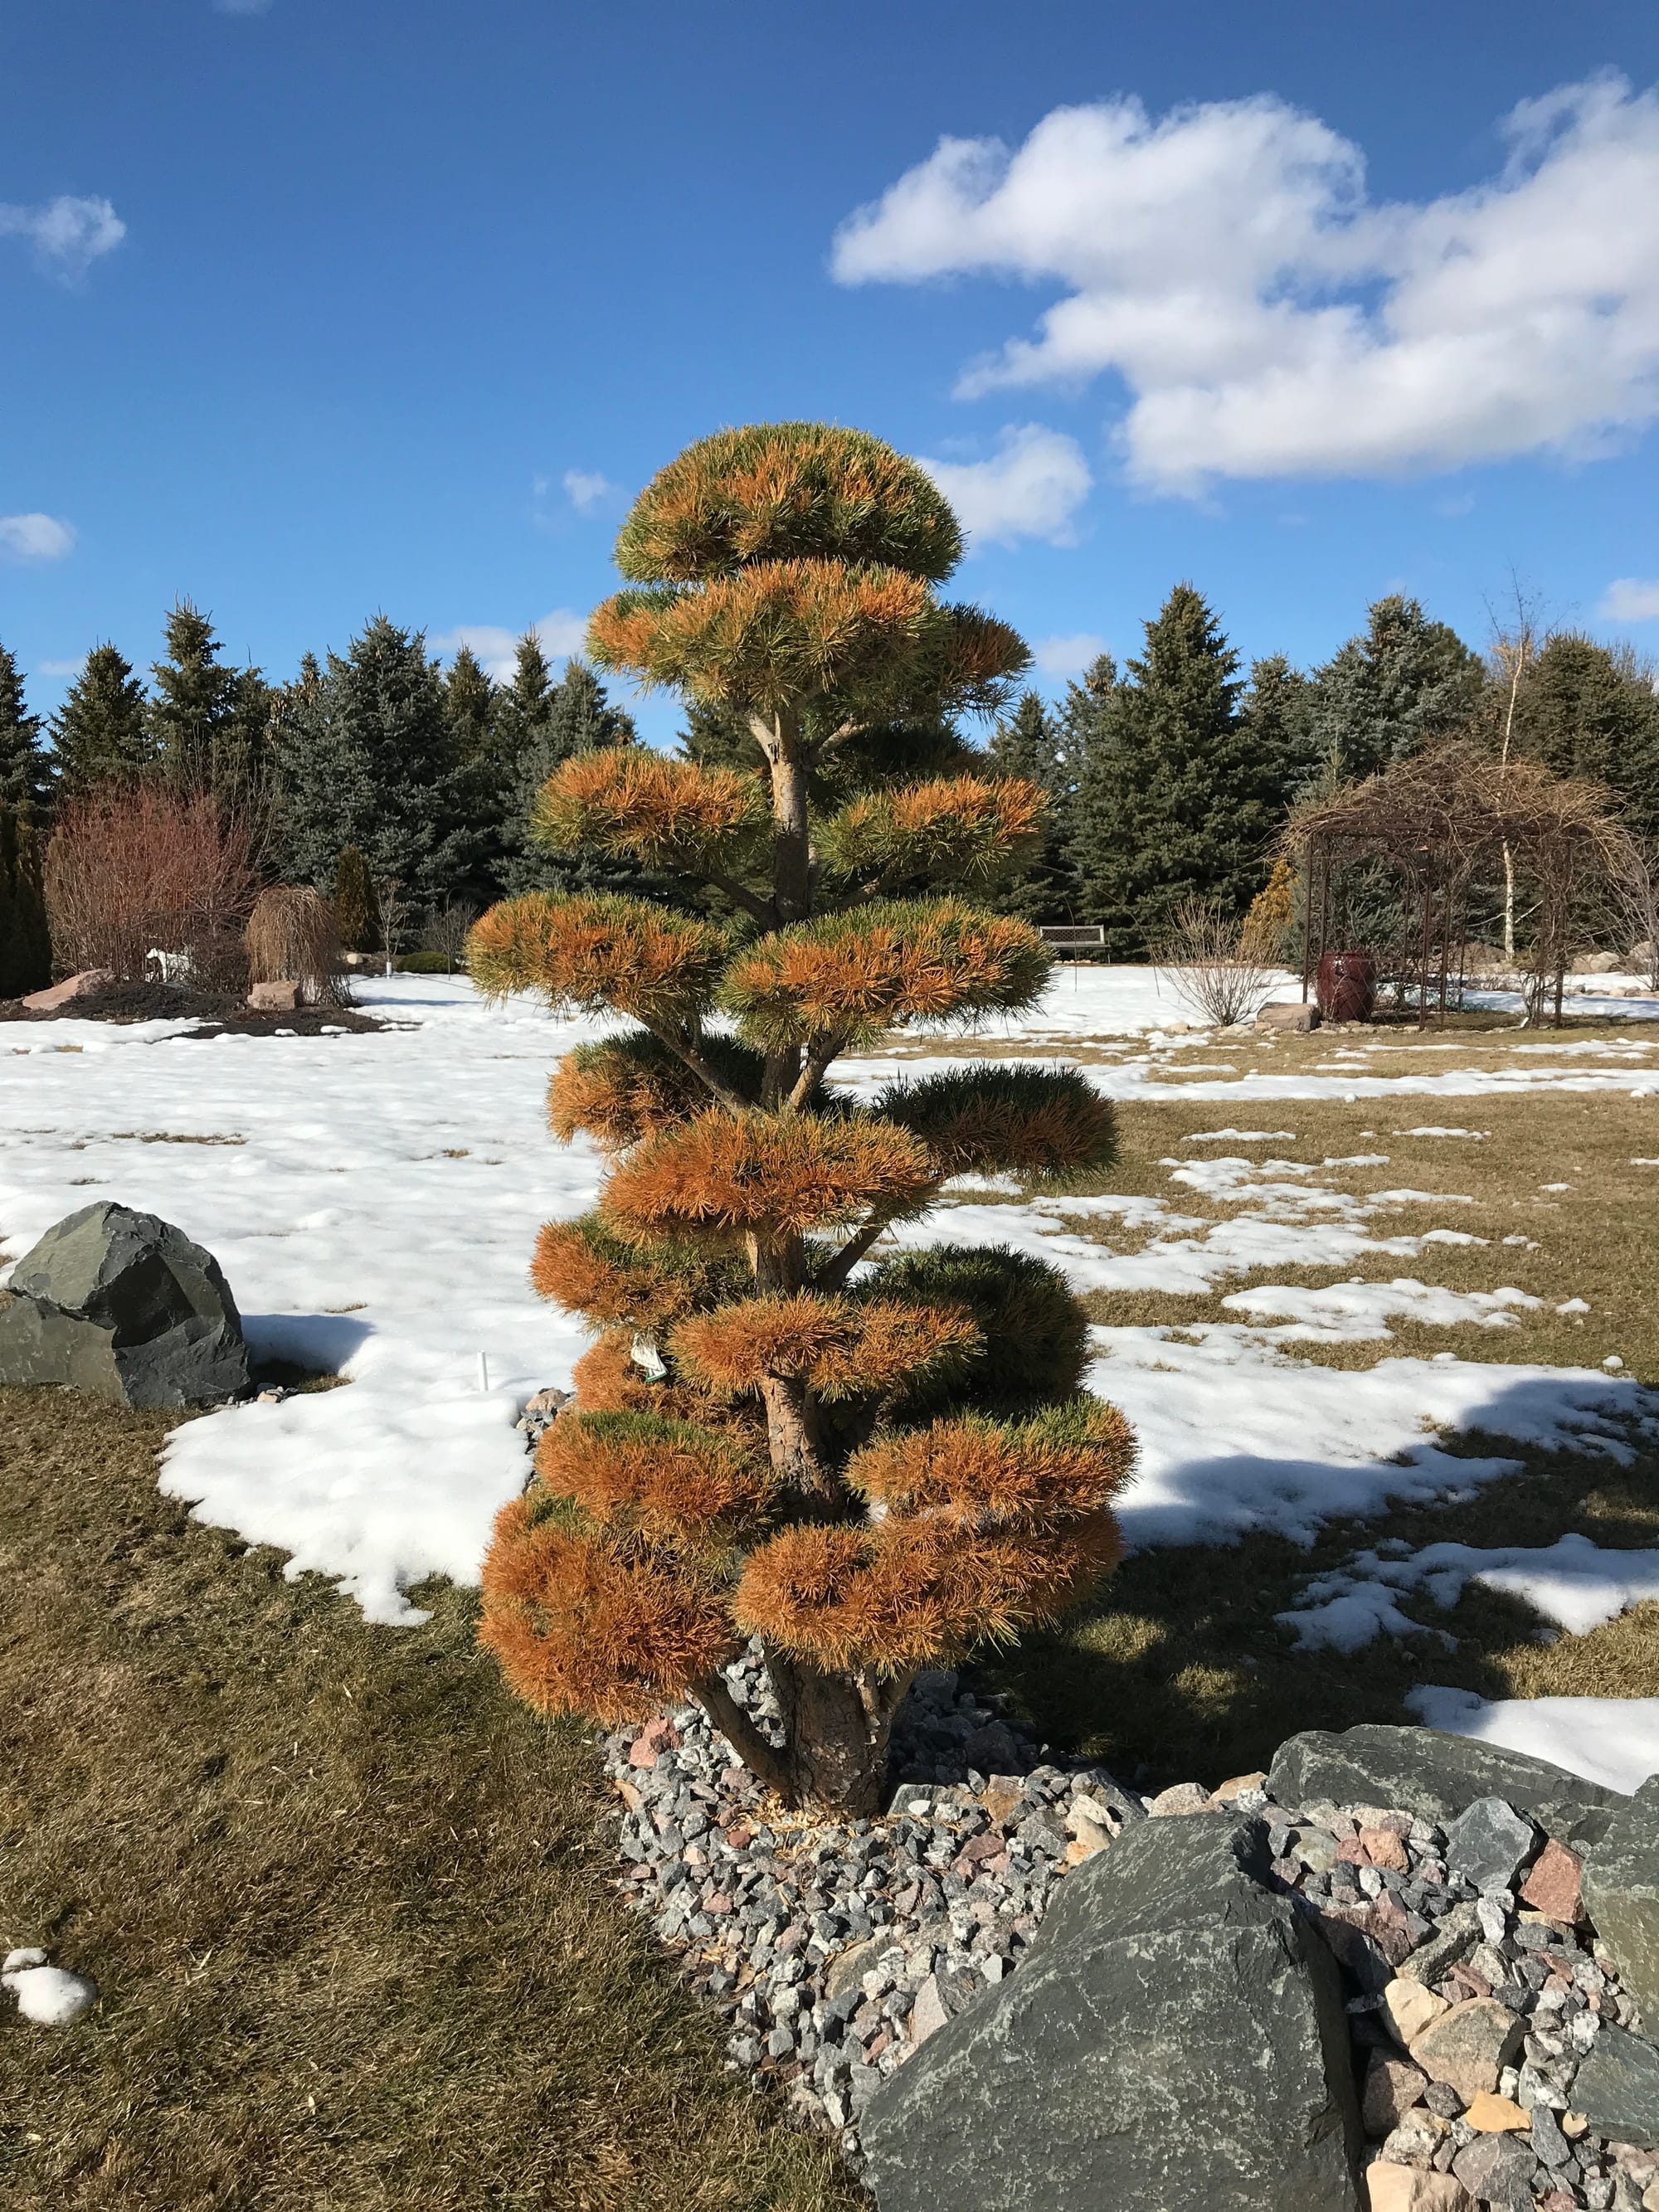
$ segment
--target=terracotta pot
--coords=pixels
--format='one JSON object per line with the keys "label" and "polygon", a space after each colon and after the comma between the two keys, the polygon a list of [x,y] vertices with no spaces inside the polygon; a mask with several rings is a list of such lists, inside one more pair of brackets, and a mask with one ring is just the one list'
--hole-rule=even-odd
{"label": "terracotta pot", "polygon": [[1369,1022],[1376,1000],[1376,963],[1370,955],[1356,951],[1325,953],[1319,963],[1316,981],[1316,998],[1322,1018],[1328,1023]]}

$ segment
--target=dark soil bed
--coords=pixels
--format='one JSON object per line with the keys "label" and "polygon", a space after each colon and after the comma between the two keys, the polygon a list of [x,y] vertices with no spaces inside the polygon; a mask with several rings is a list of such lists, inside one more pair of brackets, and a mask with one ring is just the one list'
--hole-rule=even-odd
{"label": "dark soil bed", "polygon": [[375,1031],[388,1024],[354,1006],[303,1006],[289,1012],[267,1012],[249,1008],[242,994],[198,990],[161,983],[118,983],[77,998],[53,1011],[32,1010],[19,1000],[0,1000],[0,1021],[50,1022],[63,1019],[91,1019],[122,1024],[159,1019],[197,1019],[205,1025],[195,1034],[273,1035],[279,1030],[312,1036],[331,1029],[360,1032]]}

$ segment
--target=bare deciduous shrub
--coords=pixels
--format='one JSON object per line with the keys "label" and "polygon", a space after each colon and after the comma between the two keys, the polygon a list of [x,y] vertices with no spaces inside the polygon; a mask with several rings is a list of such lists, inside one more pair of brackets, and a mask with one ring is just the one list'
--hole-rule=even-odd
{"label": "bare deciduous shrub", "polygon": [[1182,1002],[1213,1026],[1227,1026],[1255,1018],[1278,980],[1276,967],[1261,950],[1260,929],[1242,924],[1218,902],[1189,897],[1176,909],[1167,935],[1156,951],[1156,962]]}
{"label": "bare deciduous shrub", "polygon": [[122,981],[143,981],[155,950],[187,955],[193,979],[210,985],[234,984],[241,959],[240,936],[258,889],[247,830],[210,794],[179,793],[151,781],[101,786],[64,806],[48,848],[43,877],[57,963],[69,971],[101,967]]}
{"label": "bare deciduous shrub", "polygon": [[253,907],[245,935],[252,982],[289,981],[299,982],[306,1003],[338,1005],[348,1000],[339,936],[331,904],[311,886],[278,886],[263,891]]}
{"label": "bare deciduous shrub", "polygon": [[468,935],[481,910],[468,902],[452,902],[433,910],[422,933],[422,949],[439,954],[445,959],[447,970],[452,973],[463,964]]}

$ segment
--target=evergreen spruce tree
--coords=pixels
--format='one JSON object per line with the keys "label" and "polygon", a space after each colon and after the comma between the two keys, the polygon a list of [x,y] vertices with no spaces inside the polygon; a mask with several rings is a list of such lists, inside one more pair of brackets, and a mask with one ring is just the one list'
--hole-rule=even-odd
{"label": "evergreen spruce tree", "polygon": [[40,839],[27,806],[0,802],[0,1000],[15,999],[46,987],[52,980],[51,944],[42,885]]}
{"label": "evergreen spruce tree", "polygon": [[496,690],[493,707],[496,752],[510,782],[516,786],[523,772],[526,755],[541,737],[552,711],[555,686],[550,665],[537,634],[532,629],[517,641],[514,675]]}
{"label": "evergreen spruce tree", "polygon": [[1127,662],[1127,679],[1098,701],[1091,745],[1079,766],[1073,855],[1080,876],[1079,911],[1105,928],[1108,957],[1138,957],[1157,944],[1180,904],[1191,897],[1215,902],[1242,915],[1266,879],[1282,805],[1277,763],[1260,761],[1238,707],[1237,660],[1200,593],[1185,582],[1175,587],[1157,619],[1146,624],[1144,654]]}
{"label": "evergreen spruce tree", "polygon": [[[1030,1006],[1051,964],[1031,927],[974,902],[1033,839],[1042,794],[1021,779],[960,775],[880,787],[817,815],[812,777],[856,732],[1000,706],[1026,653],[1004,624],[937,595],[961,556],[960,529],[932,478],[879,441],[838,427],[789,423],[724,432],[689,448],[645,489],[622,529],[617,559],[630,586],[593,614],[595,657],[749,722],[767,777],[613,744],[578,752],[549,780],[537,806],[539,835],[726,885],[744,932],[619,896],[526,894],[495,908],[473,931],[470,965],[486,992],[537,991],[554,1006],[620,1013],[634,1026],[566,1057],[549,1095],[556,1135],[589,1134],[614,1157],[595,1212],[542,1231],[532,1279],[599,1334],[577,1370],[578,1395],[541,1438],[532,1486],[500,1514],[483,1572],[481,1638],[533,1706],[617,1723],[690,1696],[757,1776],[787,1798],[861,1817],[881,1802],[890,1726],[915,1673],[1056,1617],[1109,1571],[1121,1548],[1109,1504],[1133,1454],[1121,1415],[1081,1392],[1086,1319],[1056,1269],[999,1247],[877,1255],[884,1226],[924,1212],[952,1173],[1097,1168],[1114,1157],[1110,1104],[1073,1071],[988,1065],[890,1086],[870,1103],[822,1088],[836,1056],[886,1035]],[[781,1739],[767,1735],[723,1671],[757,1638]],[[925,860],[927,895],[895,900],[885,886]]]}
{"label": "evergreen spruce tree", "polygon": [[424,638],[378,615],[352,642],[344,658],[331,653],[324,669],[310,659],[281,704],[275,738],[287,871],[292,878],[331,891],[343,848],[357,846],[375,879],[397,878],[405,899],[438,903],[458,895],[475,866],[483,841],[471,813],[469,781],[456,753],[440,672],[426,654]]}
{"label": "evergreen spruce tree", "polygon": [[496,688],[471,648],[464,644],[458,651],[443,683],[445,708],[456,757],[465,763],[489,763],[493,756]]}
{"label": "evergreen spruce tree", "polygon": [[1069,860],[1073,791],[1060,724],[1033,690],[1021,694],[1011,715],[998,722],[987,751],[997,773],[1029,781],[1044,792],[1048,804],[1042,849],[1024,871],[1006,885],[997,902],[1000,911],[1019,915],[1036,923],[1060,924],[1071,920],[1078,889]]}
{"label": "evergreen spruce tree", "polygon": [[36,821],[45,821],[51,811],[54,791],[52,765],[41,742],[42,718],[27,711],[22,680],[15,656],[0,644],[0,808],[10,807],[28,812]]}
{"label": "evergreen spruce tree", "polygon": [[378,906],[368,863],[360,848],[348,844],[338,855],[332,896],[337,930],[343,950],[363,954],[378,949],[380,933]]}
{"label": "evergreen spruce tree", "polygon": [[1376,773],[1393,761],[1468,724],[1480,696],[1486,674],[1480,659],[1447,624],[1429,621],[1417,599],[1392,594],[1370,606],[1365,633],[1349,640],[1313,677],[1309,730],[1315,761],[1314,779],[1327,787]]}
{"label": "evergreen spruce tree", "polygon": [[220,641],[214,633],[210,617],[181,598],[165,617],[166,659],[151,665],[154,685],[146,706],[146,720],[153,757],[158,770],[179,790],[219,792],[239,781],[247,763],[224,757],[238,706],[238,672],[219,660]]}
{"label": "evergreen spruce tree", "polygon": [[[667,896],[667,882],[623,857],[591,852],[551,852],[534,837],[532,825],[538,795],[550,776],[568,761],[592,750],[636,745],[638,734],[630,715],[610,702],[602,681],[586,660],[573,655],[560,681],[543,693],[543,711],[534,720],[526,714],[516,763],[516,783],[505,826],[499,880],[507,890],[555,890],[564,891],[609,889],[650,896]],[[532,696],[538,662],[546,670],[537,645],[533,661],[524,653],[530,639],[522,641],[514,690],[523,678],[526,698]]]}
{"label": "evergreen spruce tree", "polygon": [[1261,773],[1273,787],[1276,809],[1284,813],[1316,773],[1316,740],[1312,726],[1313,701],[1310,680],[1292,667],[1285,654],[1273,654],[1253,662],[1249,686],[1242,702],[1240,712],[1244,734]]}
{"label": "evergreen spruce tree", "polygon": [[64,797],[76,797],[103,781],[135,775],[149,766],[154,755],[146,724],[144,690],[127,661],[112,643],[94,646],[50,725],[60,791]]}
{"label": "evergreen spruce tree", "polygon": [[1563,776],[1584,777],[1603,784],[1622,801],[1622,811],[1630,828],[1646,840],[1659,840],[1659,700],[1650,676],[1627,647],[1608,647],[1577,632],[1550,636],[1522,681],[1516,710],[1516,749]]}

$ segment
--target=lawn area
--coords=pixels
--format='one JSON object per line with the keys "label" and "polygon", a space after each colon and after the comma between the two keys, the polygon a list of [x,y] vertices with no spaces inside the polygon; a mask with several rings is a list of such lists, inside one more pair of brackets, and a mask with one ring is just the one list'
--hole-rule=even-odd
{"label": "lawn area", "polygon": [[[1571,1530],[1608,1549],[1659,1545],[1659,1459],[1649,1447],[1622,1468],[1599,1454],[1529,1449],[1511,1438],[1471,1434],[1442,1440],[1452,1452],[1522,1459],[1528,1471],[1451,1504],[1396,1507],[1385,1520],[1328,1523],[1310,1549],[1263,1535],[1234,1547],[1150,1549],[1124,1564],[1103,1597],[1061,1634],[1030,1638],[988,1671],[1018,1696],[1054,1743],[1097,1755],[1127,1775],[1144,1766],[1150,1787],[1193,1777],[1208,1783],[1261,1765],[1291,1729],[1413,1718],[1401,1699],[1425,1680],[1487,1697],[1659,1696],[1659,1604],[1644,1603],[1591,1633],[1540,1643],[1537,1614],[1515,1600],[1471,1586],[1453,1609],[1405,1600],[1429,1635],[1379,1638],[1354,1653],[1298,1649],[1274,1616],[1292,1604],[1303,1583],[1386,1534],[1410,1544],[1547,1545]],[[1403,1274],[1459,1291],[1510,1285],[1545,1302],[1502,1329],[1392,1321],[1389,1338],[1332,1343],[1281,1341],[1279,1356],[1358,1370],[1402,1355],[1595,1367],[1611,1352],[1643,1382],[1659,1382],[1659,1167],[1632,1164],[1659,1153],[1659,1098],[1552,1091],[1430,1102],[1400,1097],[1253,1101],[1247,1112],[1187,1099],[1121,1105],[1122,1160],[1102,1187],[1171,1199],[1188,1215],[1224,1219],[1229,1204],[1170,1178],[1170,1162],[1234,1152],[1316,1164],[1319,1186],[1361,1198],[1401,1187],[1474,1200],[1443,1215],[1483,1243],[1436,1246],[1409,1260],[1366,1254],[1337,1269],[1271,1267],[1226,1278],[1208,1295],[1097,1291],[1085,1301],[1095,1321],[1116,1328],[1239,1322],[1222,1300],[1253,1282],[1323,1288],[1340,1277],[1384,1282]],[[1128,1231],[1079,1215],[1069,1225],[1122,1253],[1144,1246],[1157,1229]],[[1296,1133],[1272,1142],[1186,1141],[1231,1124]],[[1404,1206],[1372,1217],[1379,1234],[1413,1225]],[[1480,1130],[1479,1139],[1408,1135],[1429,1125]],[[1307,1066],[1318,1038],[1277,1047]],[[1488,1064],[1516,1039],[1486,1040]],[[1323,1165],[1380,1153],[1386,1164]],[[1587,1315],[1554,1310],[1583,1298]]]}
{"label": "lawn area", "polygon": [[443,1583],[421,1593],[434,1617],[420,1629],[378,1629],[316,1577],[286,1583],[280,1556],[193,1523],[155,1488],[155,1455],[168,1422],[76,1397],[0,1391],[0,1948],[34,1942],[100,1981],[102,2007],[69,2033],[31,2029],[0,2004],[0,2200],[10,2212],[841,2212],[860,2201],[829,2148],[782,2126],[775,2109],[725,2071],[718,2023],[684,1993],[610,1890],[596,1767],[580,1732],[538,1724],[472,1649],[472,1595]]}

